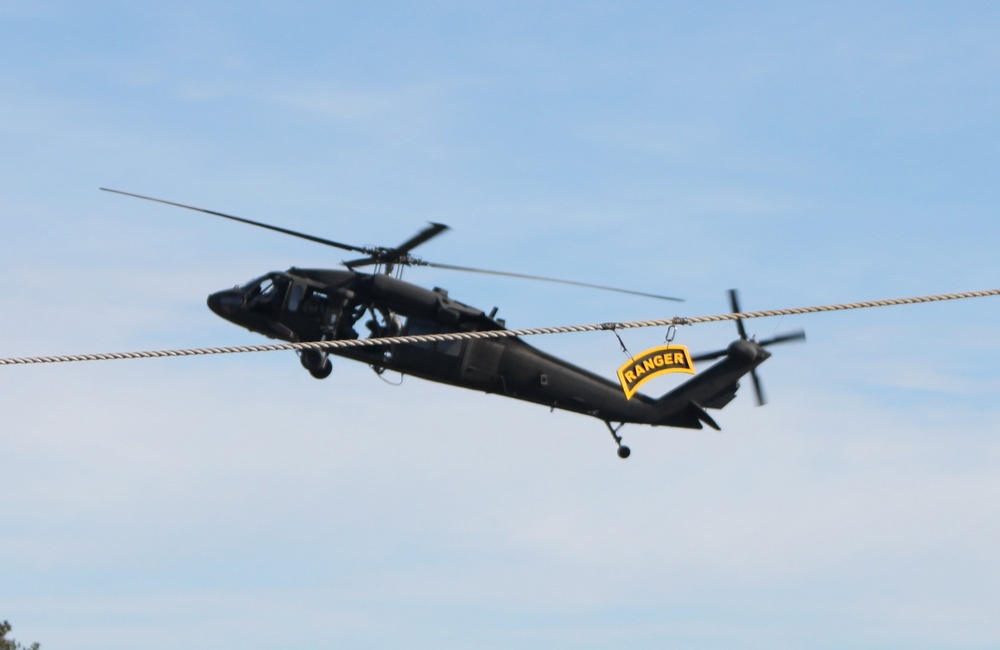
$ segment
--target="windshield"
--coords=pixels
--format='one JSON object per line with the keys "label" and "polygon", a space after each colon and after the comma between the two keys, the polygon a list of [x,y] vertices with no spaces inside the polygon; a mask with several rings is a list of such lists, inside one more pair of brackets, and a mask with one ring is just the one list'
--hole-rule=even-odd
{"label": "windshield", "polygon": [[273,297],[278,293],[279,284],[282,284],[280,275],[268,274],[268,275],[252,280],[240,287],[244,294],[244,303],[248,306],[270,302]]}

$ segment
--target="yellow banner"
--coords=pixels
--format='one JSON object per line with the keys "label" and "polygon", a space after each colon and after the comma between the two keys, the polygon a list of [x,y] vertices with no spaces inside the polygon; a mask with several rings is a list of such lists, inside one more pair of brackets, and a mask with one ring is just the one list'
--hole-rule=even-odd
{"label": "yellow banner", "polygon": [[643,383],[661,374],[681,372],[693,374],[695,371],[691,357],[686,346],[668,345],[651,349],[632,359],[618,369],[617,373],[626,398],[631,399]]}

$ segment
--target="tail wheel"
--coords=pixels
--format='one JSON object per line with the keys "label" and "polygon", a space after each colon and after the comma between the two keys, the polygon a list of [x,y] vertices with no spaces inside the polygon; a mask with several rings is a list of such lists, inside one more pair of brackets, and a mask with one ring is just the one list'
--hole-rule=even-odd
{"label": "tail wheel", "polygon": [[618,447],[617,454],[621,459],[625,459],[629,457],[631,452],[630,448],[622,444],[622,438],[617,432],[624,426],[624,422],[620,423],[616,426],[613,426],[610,421],[604,420],[604,422]]}

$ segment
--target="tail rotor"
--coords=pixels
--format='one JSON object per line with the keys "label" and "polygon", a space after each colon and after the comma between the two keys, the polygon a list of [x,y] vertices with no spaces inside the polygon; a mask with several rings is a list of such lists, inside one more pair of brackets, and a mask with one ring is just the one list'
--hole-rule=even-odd
{"label": "tail rotor", "polygon": [[[742,318],[735,318],[740,341],[747,342],[763,351],[763,348],[776,344],[799,341],[804,341],[806,337],[803,329],[779,335],[760,341],[748,336]],[[754,386],[757,405],[762,406],[766,401],[760,380],[755,367],[749,373]],[[699,361],[715,359],[727,355],[731,348],[695,356],[693,361]],[[730,304],[733,315],[743,313],[740,308],[738,294],[735,289],[730,289],[729,294]]]}

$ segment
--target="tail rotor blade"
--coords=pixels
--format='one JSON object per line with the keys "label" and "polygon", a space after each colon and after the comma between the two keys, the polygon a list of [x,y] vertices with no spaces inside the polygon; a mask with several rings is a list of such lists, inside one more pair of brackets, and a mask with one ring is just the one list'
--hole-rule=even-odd
{"label": "tail rotor blade", "polygon": [[720,350],[713,352],[700,354],[698,355],[692,356],[692,361],[696,362],[712,360],[719,358],[727,354],[728,350]]}
{"label": "tail rotor blade", "polygon": [[[771,355],[760,348],[775,344],[805,340],[806,336],[804,330],[800,329],[789,333],[781,334],[765,340],[751,343],[756,345],[763,356],[761,362]],[[767,403],[761,382],[757,372],[756,367],[758,362],[749,372],[754,388],[757,405],[762,406]],[[735,315],[743,313],[740,307],[738,294],[735,289],[730,289],[729,294],[730,307]],[[715,359],[726,355],[729,349],[698,355],[691,358],[695,361],[699,361]],[[740,338],[744,341],[750,341],[741,318],[736,318],[736,324]]]}
{"label": "tail rotor blade", "polygon": [[763,341],[759,342],[760,346],[765,346],[789,342],[802,341],[806,340],[806,335],[804,331],[800,329],[786,334],[779,335]]}
{"label": "tail rotor blade", "polygon": [[[739,304],[737,291],[734,289],[730,289],[729,292],[732,313],[742,313]],[[742,319],[737,319],[736,324],[740,338],[746,340],[748,338]]]}
{"label": "tail rotor blade", "polygon": [[760,380],[756,371],[756,369],[753,369],[750,374],[754,386],[756,399],[758,406],[763,406],[766,402]]}

